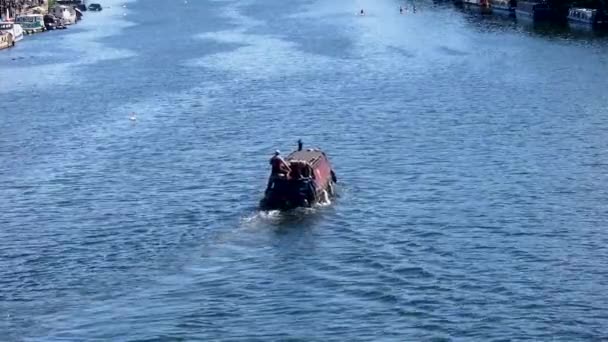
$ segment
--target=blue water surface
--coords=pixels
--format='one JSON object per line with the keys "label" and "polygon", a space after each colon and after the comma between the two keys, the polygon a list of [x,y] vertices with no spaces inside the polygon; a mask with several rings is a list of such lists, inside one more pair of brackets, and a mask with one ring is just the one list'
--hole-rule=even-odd
{"label": "blue water surface", "polygon": [[[608,93],[608,41],[599,34],[553,30],[420,1],[417,13],[400,14],[395,0],[252,0],[194,1],[144,0],[126,3],[108,0],[102,13],[87,12],[83,21],[67,30],[28,36],[14,48],[0,54],[0,341],[184,341],[189,340],[303,341],[538,340],[597,341],[608,338]],[[274,149],[292,150],[298,138],[327,151],[339,178],[341,195],[329,206],[287,213],[257,211],[269,171],[267,161]],[[367,15],[355,15],[363,7]]]}

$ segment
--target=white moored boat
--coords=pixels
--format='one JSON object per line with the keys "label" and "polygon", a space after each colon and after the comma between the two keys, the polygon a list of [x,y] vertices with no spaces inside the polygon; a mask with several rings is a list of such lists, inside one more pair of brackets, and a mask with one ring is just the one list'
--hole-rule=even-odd
{"label": "white moored boat", "polygon": [[5,33],[6,33],[12,36],[12,40],[13,42],[17,42],[23,39],[24,35],[24,31],[21,25],[10,22],[0,22],[0,32]]}
{"label": "white moored boat", "polygon": [[608,23],[600,14],[597,9],[579,8],[572,8],[569,10],[568,19],[569,23],[578,25],[582,25],[590,27],[595,27],[602,26]]}
{"label": "white moored boat", "polygon": [[50,13],[63,21],[65,25],[71,25],[76,23],[77,15],[76,16],[76,12],[73,7],[62,5],[58,5],[54,7],[53,7]]}

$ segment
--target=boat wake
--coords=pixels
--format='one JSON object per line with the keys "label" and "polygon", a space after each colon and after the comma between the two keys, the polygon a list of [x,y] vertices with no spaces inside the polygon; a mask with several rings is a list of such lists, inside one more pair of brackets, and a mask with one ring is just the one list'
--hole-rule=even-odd
{"label": "boat wake", "polygon": [[331,205],[331,200],[327,199],[326,201],[319,202],[312,207],[301,207],[286,211],[276,210],[259,210],[246,216],[241,219],[241,225],[243,228],[256,230],[262,228],[279,229],[293,226],[297,226],[311,224],[320,219],[319,213],[322,209]]}

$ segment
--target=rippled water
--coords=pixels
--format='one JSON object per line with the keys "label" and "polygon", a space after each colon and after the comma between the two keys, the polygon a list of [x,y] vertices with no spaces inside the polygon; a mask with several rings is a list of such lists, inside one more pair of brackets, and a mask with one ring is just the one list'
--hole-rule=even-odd
{"label": "rippled water", "polygon": [[[608,338],[607,160],[608,156],[608,40],[600,35],[543,28],[420,2],[417,15],[398,15],[398,3],[390,0],[188,1],[151,0],[113,4],[100,13],[87,13],[84,21],[68,30],[27,37],[18,47],[0,53],[0,325],[1,341],[94,340],[118,341],[219,340],[496,340],[600,340]],[[341,182],[341,196],[330,206],[287,213],[261,213],[255,209],[265,186],[269,153],[275,149],[290,150],[298,138],[327,150]],[[129,121],[130,112],[137,112],[138,121]],[[366,17],[353,15],[363,6]]]}

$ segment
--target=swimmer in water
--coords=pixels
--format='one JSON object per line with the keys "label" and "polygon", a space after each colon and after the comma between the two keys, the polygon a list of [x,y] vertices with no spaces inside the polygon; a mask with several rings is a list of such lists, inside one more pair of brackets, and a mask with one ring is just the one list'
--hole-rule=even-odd
{"label": "swimmer in water", "polygon": [[360,14],[361,16],[365,15],[364,11],[365,10],[361,9]]}

